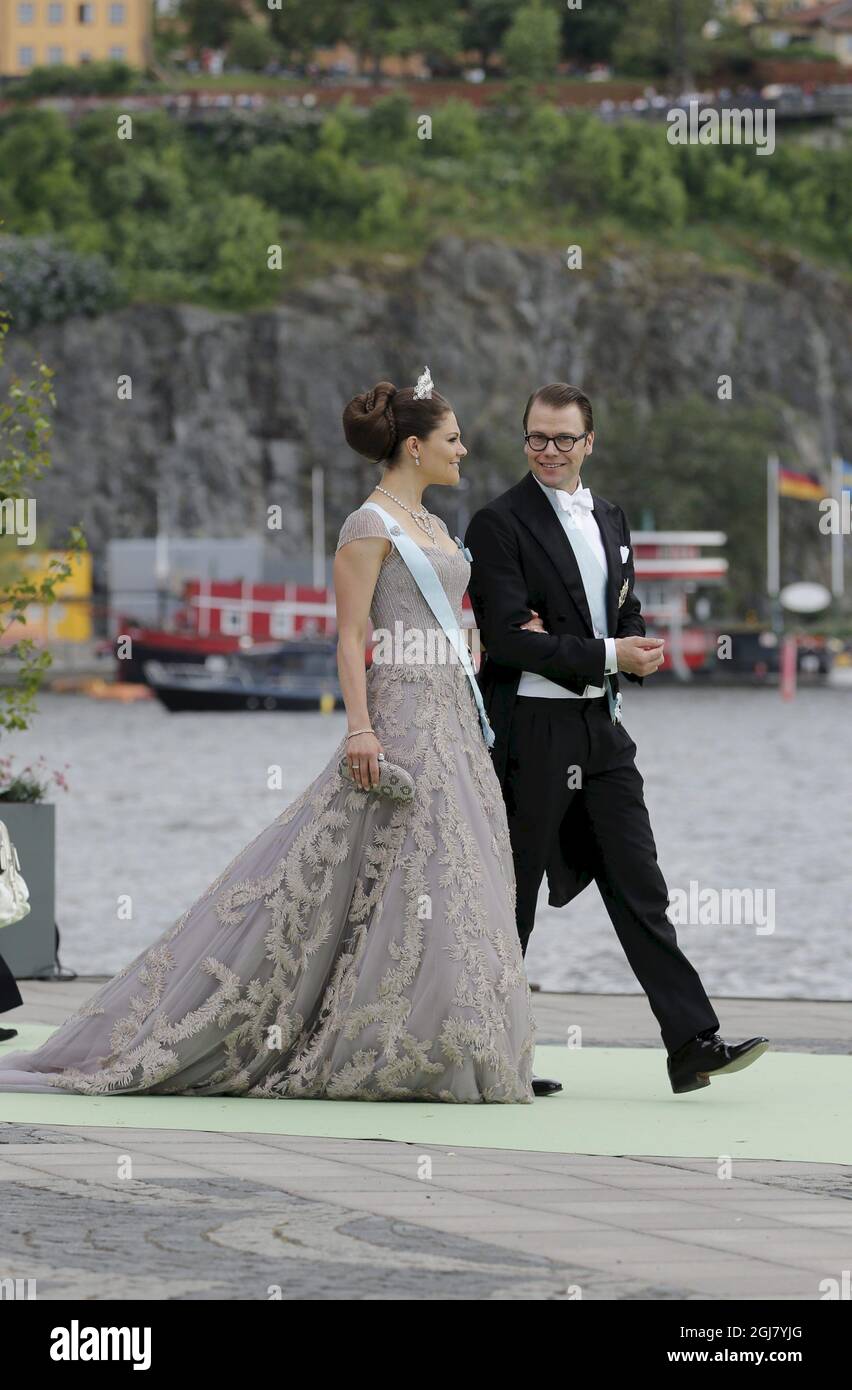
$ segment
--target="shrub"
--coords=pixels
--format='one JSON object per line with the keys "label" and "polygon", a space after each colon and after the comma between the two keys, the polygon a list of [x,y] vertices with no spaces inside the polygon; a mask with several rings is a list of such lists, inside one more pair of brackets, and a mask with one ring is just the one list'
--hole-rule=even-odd
{"label": "shrub", "polygon": [[540,3],[533,3],[518,10],[503,40],[502,51],[509,76],[540,80],[544,80],[555,75],[561,52],[560,20],[554,11],[543,8]]}
{"label": "shrub", "polygon": [[53,95],[121,94],[139,90],[146,85],[144,74],[123,61],[110,60],[85,63],[75,67],[61,64],[33,68],[26,76],[9,89],[7,94],[12,100],[28,101],[39,97]]}
{"label": "shrub", "polygon": [[282,51],[279,44],[263,29],[251,22],[244,22],[235,25],[232,31],[227,53],[228,66],[251,71],[262,71],[269,65],[282,57]]}
{"label": "shrub", "polygon": [[0,236],[0,278],[3,282],[3,300],[12,317],[13,327],[27,328],[40,322],[60,321],[74,314],[96,315],[121,304],[126,298],[120,279],[101,255],[81,255],[59,241],[48,237],[21,238],[13,236]]}

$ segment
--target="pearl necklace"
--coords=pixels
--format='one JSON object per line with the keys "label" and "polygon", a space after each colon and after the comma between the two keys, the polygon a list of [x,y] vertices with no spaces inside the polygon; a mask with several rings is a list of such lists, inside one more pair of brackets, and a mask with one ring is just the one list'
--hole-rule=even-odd
{"label": "pearl necklace", "polygon": [[416,512],[401,500],[380,485],[376,485],[376,489],[393,500],[411,515],[417,525],[429,536],[430,540],[435,541],[435,534],[431,519],[427,510],[424,506],[420,512]]}

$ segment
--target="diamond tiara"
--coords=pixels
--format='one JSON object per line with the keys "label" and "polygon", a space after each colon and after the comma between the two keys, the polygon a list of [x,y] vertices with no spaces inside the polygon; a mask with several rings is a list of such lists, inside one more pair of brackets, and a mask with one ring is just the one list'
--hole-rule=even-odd
{"label": "diamond tiara", "polygon": [[434,385],[429,368],[426,366],[423,374],[419,377],[414,393],[416,399],[431,399]]}

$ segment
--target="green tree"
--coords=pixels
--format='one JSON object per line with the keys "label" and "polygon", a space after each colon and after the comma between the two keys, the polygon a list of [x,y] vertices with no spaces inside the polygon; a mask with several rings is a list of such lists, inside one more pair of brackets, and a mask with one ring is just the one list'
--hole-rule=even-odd
{"label": "green tree", "polygon": [[120,94],[145,88],[145,75],[121,60],[103,60],[85,63],[78,66],[58,64],[34,68],[8,92],[9,98],[17,102],[29,102],[38,97],[59,94]]}
{"label": "green tree", "polygon": [[597,120],[594,116],[579,113],[571,117],[568,125],[569,141],[561,167],[561,182],[575,203],[592,211],[604,211],[614,206],[624,172],[624,160],[618,129]]}
{"label": "green tree", "polygon": [[0,167],[10,192],[10,203],[4,203],[3,210],[7,220],[14,215],[14,231],[36,234],[48,232],[85,211],[85,198],[75,179],[72,156],[74,136],[66,121],[56,112],[37,110],[22,110],[11,115],[0,127]]}
{"label": "green tree", "polygon": [[560,21],[554,10],[544,5],[541,0],[531,0],[530,4],[518,10],[503,40],[503,56],[510,76],[537,80],[545,80],[555,75],[561,52]]}
{"label": "green tree", "polygon": [[701,32],[704,25],[715,13],[715,0],[642,0],[641,5],[630,4],[624,25],[613,45],[613,62],[620,72],[665,77],[684,87],[690,86],[692,72],[700,63],[707,46]]}
{"label": "green tree", "polygon": [[631,9],[636,8],[636,0],[606,0],[605,4],[591,3],[586,2],[580,9],[566,9],[562,25],[564,55],[569,61],[587,64],[597,63],[612,64],[614,46],[618,40]]}
{"label": "green tree", "polygon": [[271,63],[280,58],[282,51],[276,39],[265,29],[249,21],[235,25],[232,29],[228,45],[228,65],[250,71],[262,71]]}
{"label": "green tree", "polygon": [[[22,548],[7,527],[6,513],[16,503],[32,506],[31,488],[50,464],[47,442],[52,434],[47,412],[55,405],[51,371],[43,362],[35,361],[35,376],[26,384],[16,377],[4,384],[0,402],[0,503],[3,507],[4,526],[0,544],[0,660],[14,670],[14,678],[4,680],[0,689],[0,729],[25,730],[35,712],[35,701],[43,679],[53,660],[48,650],[38,648],[32,639],[5,640],[15,624],[26,622],[29,604],[51,605],[55,600],[55,585],[71,574],[71,566],[64,560],[52,559],[42,579],[29,578],[21,563]],[[76,527],[71,530],[68,549],[73,553],[87,549],[82,531]],[[4,341],[9,329],[7,312],[0,310],[0,370],[4,362]]]}
{"label": "green tree", "polygon": [[668,148],[648,144],[640,149],[638,157],[632,164],[630,175],[620,190],[620,200],[623,213],[632,224],[651,230],[664,227],[679,229],[685,224],[689,197],[667,158]]}
{"label": "green tree", "polygon": [[366,133],[369,151],[383,158],[392,159],[399,154],[405,143],[411,140],[415,127],[415,120],[410,99],[405,92],[396,91],[378,99],[372,104],[363,123]]}
{"label": "green tree", "polygon": [[322,148],[311,154],[280,144],[258,148],[246,159],[234,160],[233,175],[240,188],[284,216],[301,219],[307,226],[331,235],[344,230],[379,194],[385,181],[385,171],[364,170],[332,148]]}
{"label": "green tree", "polygon": [[496,53],[500,51],[504,37],[510,26],[517,7],[517,0],[467,0],[462,9],[461,43],[464,50],[478,50],[482,64],[487,66]]}
{"label": "green tree", "polygon": [[223,48],[227,45],[234,27],[244,19],[244,12],[241,0],[181,0],[179,15],[185,24],[190,44],[196,48]]}
{"label": "green tree", "polygon": [[307,65],[318,48],[329,46],[346,37],[346,22],[340,0],[288,0],[280,0],[276,8],[270,10],[266,0],[255,0],[258,11],[267,16],[270,34],[292,63],[303,66]]}
{"label": "green tree", "polygon": [[112,215],[131,209],[142,218],[168,219],[186,209],[191,199],[181,148],[173,146],[161,154],[144,148],[134,152],[124,164],[112,166],[104,172],[103,187]]}
{"label": "green tree", "polygon": [[197,208],[189,223],[186,240],[196,271],[203,276],[205,297],[222,308],[241,310],[266,303],[275,297],[278,271],[269,268],[268,248],[281,242],[278,218],[255,197],[245,194],[224,196],[212,204]]}
{"label": "green tree", "polygon": [[[728,402],[722,410],[718,401],[703,394],[672,394],[671,376],[657,376],[657,394],[643,410],[634,399],[604,401],[596,412],[598,435],[595,455],[599,492],[616,497],[637,530],[644,510],[649,508],[659,529],[717,529],[726,533],[730,570],[725,598],[732,613],[762,606],[765,578],[766,455],[790,450],[784,428],[789,406],[766,395],[756,404]],[[641,439],[641,466],[637,467],[637,439]]]}
{"label": "green tree", "polygon": [[0,235],[0,277],[3,283],[3,297],[16,329],[25,329],[42,322],[60,322],[73,315],[98,316],[123,303],[126,297],[119,278],[105,256],[89,249],[78,250],[74,236],[22,237]]}
{"label": "green tree", "polygon": [[776,234],[791,233],[794,214],[790,201],[782,189],[772,186],[768,172],[760,168],[749,168],[740,161],[725,162],[718,160],[709,168],[703,196],[704,207],[720,219],[738,222],[747,228],[759,227]]}
{"label": "green tree", "polygon": [[424,142],[428,152],[438,157],[449,157],[461,160],[472,161],[479,155],[483,144],[481,128],[476,109],[465,101],[448,101],[437,109],[434,117],[431,141]]}
{"label": "green tree", "polygon": [[461,44],[462,21],[458,10],[448,8],[446,0],[347,0],[345,38],[356,48],[362,63],[369,62],[376,80],[380,75],[382,58],[391,55],[404,55],[419,52],[445,57],[455,54]]}

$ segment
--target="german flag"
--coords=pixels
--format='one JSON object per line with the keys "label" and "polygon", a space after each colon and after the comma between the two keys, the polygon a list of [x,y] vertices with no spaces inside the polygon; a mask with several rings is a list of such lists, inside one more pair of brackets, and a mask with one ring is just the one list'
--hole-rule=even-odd
{"label": "german flag", "polygon": [[796,472],[788,469],[781,468],[778,475],[779,479],[779,495],[803,500],[820,499],[826,497],[826,490],[818,478],[813,474]]}

